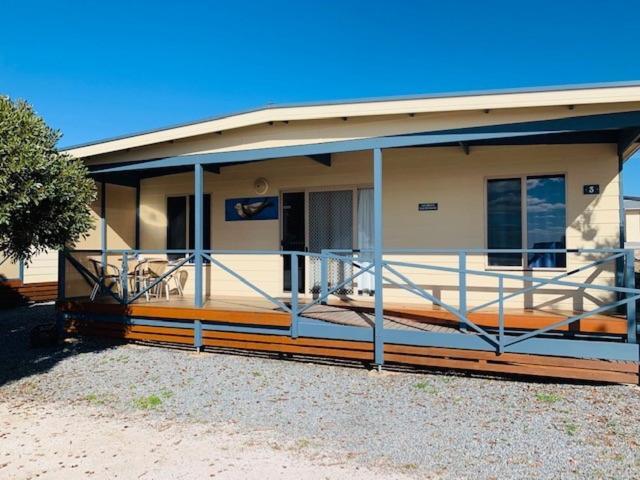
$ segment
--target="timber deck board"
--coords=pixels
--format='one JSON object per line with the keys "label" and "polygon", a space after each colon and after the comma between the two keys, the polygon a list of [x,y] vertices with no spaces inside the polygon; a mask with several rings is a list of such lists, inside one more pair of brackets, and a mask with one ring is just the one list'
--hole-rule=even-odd
{"label": "timber deck board", "polygon": [[[202,308],[195,308],[193,297],[173,295],[168,299],[152,298],[150,302],[140,299],[127,306],[120,305],[111,298],[103,298],[93,302],[86,300],[72,300],[59,303],[64,311],[165,319],[201,320],[253,325],[286,327],[290,326],[290,314],[266,299],[254,297],[217,297],[207,300]],[[385,328],[404,330],[417,330],[448,333],[458,329],[459,322],[456,316],[443,309],[427,305],[404,305],[384,304]],[[336,300],[331,301],[328,306],[318,305],[310,308],[303,316],[342,325],[369,327],[373,325],[373,305],[368,301]],[[505,313],[505,328],[516,330],[535,330],[557,323],[579,312],[545,310],[507,309]],[[577,321],[574,325],[558,327],[557,331],[580,333],[592,333],[616,335],[627,335],[627,319],[617,315],[603,315],[599,314]],[[469,319],[480,327],[498,328],[498,311],[485,310],[469,314]],[[301,305],[308,301],[301,298]]]}

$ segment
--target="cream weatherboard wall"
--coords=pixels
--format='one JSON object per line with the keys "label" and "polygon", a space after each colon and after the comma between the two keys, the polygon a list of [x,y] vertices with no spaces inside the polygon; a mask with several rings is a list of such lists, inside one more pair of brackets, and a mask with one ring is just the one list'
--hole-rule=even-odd
{"label": "cream weatherboard wall", "polygon": [[[466,156],[460,148],[417,148],[384,150],[384,176],[383,191],[385,248],[486,248],[485,187],[487,178],[521,175],[562,173],[566,175],[567,201],[567,248],[618,247],[619,231],[617,157],[614,145],[540,146],[476,147]],[[283,191],[365,186],[372,184],[371,152],[334,154],[332,167],[326,167],[304,157],[273,160],[223,168],[221,174],[205,173],[205,192],[212,195],[212,236],[214,250],[280,249],[280,220],[226,222],[224,218],[224,202],[226,198],[254,196],[253,183],[257,177],[266,177],[270,185],[269,195],[280,195]],[[173,195],[187,195],[193,193],[193,174],[186,173],[145,179],[141,185],[141,248],[146,249],[166,249],[166,197]],[[282,259],[276,255],[252,256],[218,255],[218,259],[273,295],[282,295]],[[131,246],[135,211],[131,188],[109,186],[107,194],[107,217],[109,225],[109,249]],[[556,308],[587,308],[603,296],[592,290],[577,296],[557,287],[550,287],[537,294],[515,299],[508,306],[546,306]],[[457,275],[401,269],[412,279],[449,303],[457,304]],[[237,281],[217,268],[208,267],[205,278],[208,292],[218,295],[244,295],[253,293]],[[495,298],[495,280],[470,275],[468,282],[470,306]],[[609,285],[614,282],[613,265],[577,275],[574,279]],[[405,256],[401,259],[455,266],[458,258],[451,256]],[[385,290],[386,301],[411,302],[422,300],[388,285]],[[487,269],[485,256],[478,255],[469,257],[469,268]],[[569,255],[567,268],[571,269],[592,259],[588,256]],[[600,183],[601,195],[583,196],[582,185]],[[440,208],[434,212],[418,212],[417,205],[422,202],[437,202]],[[191,266],[185,268],[186,293],[192,292],[193,272]],[[507,282],[507,288],[522,288],[522,282]],[[558,271],[539,273],[546,276],[558,275]],[[108,214],[112,210],[121,215]]]}
{"label": "cream weatherboard wall", "polygon": [[[385,162],[384,198],[385,248],[486,248],[486,179],[491,178],[546,174],[566,174],[567,224],[566,235],[568,248],[590,248],[617,247],[619,243],[619,214],[616,148],[609,145],[567,146],[480,147],[471,149],[470,155],[461,154],[460,149],[436,149],[401,152],[397,158]],[[586,296],[568,295],[558,287],[547,287],[534,295],[520,296],[507,303],[509,307],[547,307],[580,309],[592,306],[595,300],[604,297],[590,290]],[[452,304],[458,304],[458,275],[454,274],[405,269],[399,269],[418,284],[430,286],[434,295]],[[496,298],[497,279],[471,275],[467,280],[469,288],[468,305],[476,305]],[[575,280],[607,284],[614,283],[614,268],[611,264],[594,274],[592,270],[573,276]],[[436,258],[413,256],[412,261],[457,266],[459,260],[454,256],[441,255]],[[470,255],[467,267],[481,271],[488,270],[485,255]],[[590,255],[569,255],[566,267],[570,270],[593,259]],[[582,185],[600,183],[602,190],[599,196],[583,196]],[[418,212],[415,206],[420,202],[438,202],[439,210],[434,212]],[[403,291],[384,295],[389,299],[414,299]],[[505,287],[512,290],[526,286],[517,281],[505,281]],[[536,272],[536,276],[556,276],[558,271]]]}
{"label": "cream weatherboard wall", "polygon": [[[304,157],[282,159],[224,168],[221,175],[206,173],[204,191],[212,195],[212,230],[213,248],[220,250],[280,250],[280,220],[243,221],[226,222],[224,216],[224,202],[226,198],[256,196],[253,185],[257,177],[266,177],[270,185],[269,195],[276,195],[286,190],[348,186],[370,186],[372,181],[372,163],[369,153],[335,155],[332,167],[327,167]],[[193,193],[193,174],[182,174],[145,179],[141,185],[141,246],[145,249],[166,249],[166,196],[185,195]],[[278,255],[253,255],[249,256],[219,255],[218,259],[273,295],[282,295],[282,258]],[[240,295],[249,293],[247,287],[220,270],[208,267],[206,276],[208,293],[213,287],[216,295]],[[187,267],[187,291],[191,290],[192,275],[191,267]]]}
{"label": "cream weatherboard wall", "polygon": [[[106,189],[107,249],[123,250],[135,248],[135,189],[118,185],[106,184]],[[93,228],[87,233],[86,237],[73,246],[73,249],[84,251],[73,253],[74,258],[92,272],[96,273],[90,259],[100,257],[101,243],[100,221],[101,215],[101,184],[97,183],[97,196],[91,207],[93,223]],[[66,261],[65,268],[65,283],[66,295],[70,297],[88,295],[91,287],[70,263]],[[119,255],[111,255],[108,259],[110,264],[119,265]]]}
{"label": "cream weatherboard wall", "polygon": [[630,209],[625,212],[626,218],[626,242],[634,244],[640,245],[640,209]]}
{"label": "cream weatherboard wall", "polygon": [[56,282],[58,275],[58,252],[55,250],[49,250],[35,256],[29,264],[25,266],[23,283],[27,284],[47,282]]}
{"label": "cream weatherboard wall", "polygon": [[[24,267],[23,272],[23,283],[28,284],[48,282],[53,282],[57,281],[58,267],[58,255],[57,251],[51,250],[36,255],[32,258],[31,262]],[[17,280],[20,276],[20,264],[17,262],[13,262],[0,256],[0,281],[5,280]]]}
{"label": "cream weatherboard wall", "polygon": [[20,272],[20,267],[18,262],[14,262],[5,257],[0,255],[0,280],[14,280],[19,278]]}

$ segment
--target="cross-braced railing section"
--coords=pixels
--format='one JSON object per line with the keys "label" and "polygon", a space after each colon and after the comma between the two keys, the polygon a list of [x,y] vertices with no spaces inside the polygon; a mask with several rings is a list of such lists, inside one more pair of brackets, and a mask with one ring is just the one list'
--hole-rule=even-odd
{"label": "cross-braced railing section", "polygon": [[[469,249],[465,250],[402,249],[386,250],[381,264],[383,269],[385,310],[390,300],[407,305],[417,305],[415,299],[429,303],[430,308],[447,313],[447,318],[457,323],[458,335],[390,329],[384,326],[384,342],[494,350],[498,352],[519,352],[602,358],[638,360],[637,346],[638,328],[636,307],[640,294],[635,284],[634,251],[618,249],[532,249],[510,250]],[[525,258],[535,255],[561,255],[571,264],[569,268],[514,269],[489,267],[487,263],[487,256],[504,253],[521,255]],[[523,324],[509,325],[508,306],[515,306],[537,318],[559,318],[536,328]],[[360,267],[358,257],[369,253],[364,251],[332,250],[323,253]],[[615,323],[617,328],[584,332],[575,327],[581,320],[596,319],[600,324]],[[497,319],[495,326],[482,325],[475,321],[476,314],[489,312]],[[617,355],[626,347],[618,347],[622,343],[631,346],[628,354]],[[615,275],[622,265],[623,276]],[[626,316],[625,330],[619,329]],[[557,303],[562,308],[553,308]]]}
{"label": "cross-braced railing section", "polygon": [[169,280],[175,280],[175,285],[178,290],[183,289],[176,275],[182,267],[194,259],[196,253],[186,250],[153,250],[139,251],[117,250],[104,251],[94,250],[63,250],[61,254],[62,265],[60,271],[62,278],[61,299],[75,299],[88,297],[92,301],[105,297],[124,305],[130,304],[144,296],[148,299],[152,291],[158,296],[169,287]]}
{"label": "cross-braced railing section", "polygon": [[[159,299],[170,305],[181,297],[180,306],[203,307],[205,300],[227,295],[265,299],[273,310],[289,317],[291,322],[271,329],[248,324],[203,323],[198,317],[193,320],[194,344],[202,347],[202,329],[289,335],[293,338],[304,337],[373,342],[376,349],[384,348],[384,343],[510,352],[638,361],[636,305],[640,295],[635,283],[633,251],[616,249],[551,250],[545,249],[501,250],[474,249],[458,250],[404,249],[386,250],[380,260],[367,250],[324,250],[319,253],[271,250],[119,250],[102,251],[80,250],[63,252],[61,299],[88,298],[92,301],[116,302],[125,305]],[[412,328],[421,322],[404,322],[401,329],[385,321],[389,304],[418,308],[426,301],[429,309],[446,314],[448,325],[455,324],[456,328],[438,329]],[[569,268],[521,269],[492,268],[487,262],[488,255],[521,254],[524,259],[532,255],[563,255]],[[509,306],[544,310],[555,302],[571,305],[570,311],[541,326],[509,324]],[[367,305],[377,321],[358,325],[324,321],[314,313],[322,310],[318,306],[330,303],[342,307]],[[583,331],[573,328],[577,322],[608,314],[599,320],[617,322],[616,332]],[[311,283],[308,265],[320,266],[319,286],[315,275]],[[495,322],[477,321],[477,314],[491,311]],[[382,272],[382,288],[376,289],[376,268]],[[190,302],[184,294],[185,290],[196,293]],[[544,299],[539,304],[528,304],[539,297]],[[384,352],[377,352],[376,359],[380,363]],[[624,332],[618,328],[626,320]]]}

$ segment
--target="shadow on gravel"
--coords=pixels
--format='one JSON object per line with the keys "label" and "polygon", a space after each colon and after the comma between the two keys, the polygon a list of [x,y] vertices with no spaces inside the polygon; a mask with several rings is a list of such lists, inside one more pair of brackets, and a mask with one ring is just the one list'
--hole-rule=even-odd
{"label": "shadow on gravel", "polygon": [[[429,375],[447,377],[473,378],[508,383],[556,385],[584,385],[610,387],[611,383],[583,380],[519,375],[508,373],[503,374],[491,372],[484,373],[470,370],[457,370],[433,367],[425,367],[388,363],[382,369],[385,374],[401,373],[415,375]],[[205,347],[204,352],[212,354],[220,354],[238,356],[250,358],[258,358],[316,365],[337,366],[350,369],[365,369],[375,374],[375,368],[368,362],[350,360],[325,357],[307,356],[295,354],[264,352],[232,349],[221,347]],[[192,350],[188,347],[175,347],[181,350]],[[157,348],[159,345],[147,344]],[[161,348],[168,348],[166,344]]]}
{"label": "shadow on gravel", "polygon": [[55,307],[53,303],[42,303],[5,310],[0,310],[0,387],[10,382],[47,371],[66,358],[76,355],[108,349],[114,346],[114,342],[97,341],[92,339],[81,339],[69,341],[50,347],[30,348],[30,332],[36,326],[55,322]]}
{"label": "shadow on gravel", "polygon": [[[10,382],[48,371],[61,361],[72,356],[114,348],[124,343],[117,340],[102,339],[82,337],[69,339],[62,344],[52,347],[30,348],[30,333],[35,326],[55,322],[55,308],[53,302],[20,307],[8,310],[0,310],[0,387]],[[499,382],[541,384],[610,385],[605,383],[573,380],[563,380],[524,376],[492,374],[480,374],[476,372],[457,371],[445,369],[425,368],[388,364],[383,368],[387,373],[424,374],[473,378],[494,379]],[[249,351],[208,347],[204,351],[214,354],[221,354],[313,364],[338,366],[354,369],[371,368],[367,362],[363,362],[317,357]],[[190,347],[150,344],[156,348],[174,348],[187,351],[192,351]]]}

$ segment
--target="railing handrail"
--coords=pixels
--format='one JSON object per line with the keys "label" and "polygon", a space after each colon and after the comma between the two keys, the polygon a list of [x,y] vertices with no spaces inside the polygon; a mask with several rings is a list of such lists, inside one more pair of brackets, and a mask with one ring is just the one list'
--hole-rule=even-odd
{"label": "railing handrail", "polygon": [[[437,265],[383,258],[380,266],[395,277],[382,276],[385,282],[408,291],[447,310],[459,319],[461,331],[465,332],[468,327],[494,345],[500,354],[509,346],[546,333],[579,320],[622,306],[627,305],[628,341],[635,342],[635,304],[640,298],[640,291],[629,276],[633,276],[634,248],[522,249],[493,249],[479,248],[457,249],[425,249],[387,249],[382,252],[387,255],[410,254],[457,255],[458,266]],[[315,252],[269,249],[260,250],[194,249],[114,249],[110,250],[88,249],[64,249],[62,257],[69,259],[74,267],[90,282],[99,283],[101,288],[123,304],[132,303],[158,284],[170,274],[198,257],[209,261],[211,266],[219,268],[280,308],[291,316],[290,334],[295,338],[298,334],[298,322],[303,313],[313,306],[326,301],[330,296],[362,275],[373,270],[377,264],[367,259],[362,261],[362,254],[374,253],[374,249],[325,249]],[[505,340],[504,307],[507,300],[531,291],[539,290],[548,285],[559,286],[579,290],[587,289],[618,294],[617,299],[590,311],[582,312],[541,328]],[[487,254],[491,253],[519,253],[523,255],[535,253],[568,254],[602,254],[603,258],[588,258],[589,263],[577,266],[551,278],[529,275],[511,270],[483,270],[467,268],[467,254]],[[273,296],[215,258],[218,255],[259,255],[292,256],[292,288],[290,305]],[[425,290],[425,286],[414,283],[410,278],[395,268],[399,267],[451,273],[459,276],[458,288],[465,291],[461,296],[458,308],[448,304]],[[130,296],[127,287],[128,261],[144,255],[182,255],[169,270],[139,291]],[[104,279],[96,277],[73,257],[73,253],[90,253],[101,254],[103,258],[113,255],[122,255],[122,269],[123,299],[119,297],[104,284]],[[298,279],[298,269],[293,267],[299,258],[321,259],[320,295],[309,302],[299,305]],[[621,258],[626,262],[624,281],[612,286],[608,285],[563,280],[567,277]],[[469,309],[466,305],[466,279],[469,275],[494,278],[498,280],[498,299]],[[498,331],[496,335],[469,320],[469,314],[497,303],[499,311]],[[359,270],[330,285],[327,275],[327,261],[344,262]],[[531,284],[507,294],[504,289],[506,279]]]}
{"label": "railing handrail", "polygon": [[[571,282],[550,278],[534,277],[526,275],[519,275],[501,272],[466,269],[466,273],[471,275],[484,276],[529,282],[580,288],[586,288],[600,290],[617,293],[635,293],[638,289],[631,289],[624,287],[611,286],[591,284],[587,283]],[[454,267],[450,267],[430,265],[425,265],[409,262],[391,261],[385,260],[384,263],[391,265],[430,270],[442,271],[452,273],[459,273],[459,269]]]}
{"label": "railing handrail", "polygon": [[[389,254],[414,253],[419,254],[423,253],[430,254],[445,254],[474,253],[478,254],[497,253],[588,253],[623,253],[638,250],[633,248],[583,248],[561,249],[531,249],[527,248],[523,249],[499,249],[477,248],[445,249],[431,248],[405,248],[401,249],[393,248],[389,249],[387,248],[382,250],[382,254]],[[335,253],[353,253],[374,252],[374,249],[324,249],[320,252]]]}
{"label": "railing handrail", "polygon": [[[499,249],[477,248],[447,249],[427,249],[411,248],[393,249],[383,249],[384,254],[408,253],[445,254],[474,253],[480,254],[493,253],[611,253],[623,253],[638,250],[634,248],[585,248],[563,249]],[[272,254],[276,255],[289,254],[307,255],[305,254],[320,255],[324,253],[372,253],[374,249],[323,249],[318,252],[311,252],[274,249],[246,249],[242,250],[232,249],[204,249],[200,252],[211,254]],[[161,254],[165,253],[174,254],[194,253],[196,249],[108,249],[104,251],[108,254],[156,253]],[[102,252],[102,249],[76,249],[66,248],[65,252],[74,253]]]}
{"label": "railing handrail", "polygon": [[[203,249],[200,253],[211,255],[221,254],[230,255],[290,255],[295,254],[301,256],[321,257],[322,253],[290,250],[231,250]],[[104,251],[108,255],[126,255],[130,256],[140,254],[192,254],[197,253],[195,249],[109,249]],[[102,253],[102,250],[94,249],[66,249],[65,251],[69,253],[92,253],[90,252]]]}

